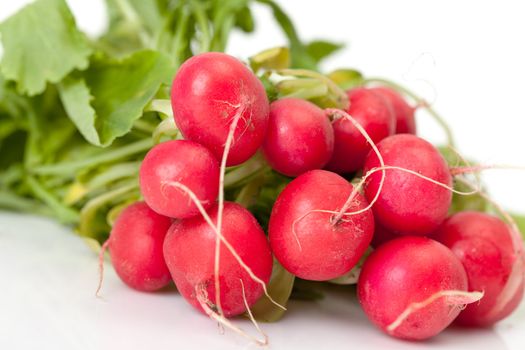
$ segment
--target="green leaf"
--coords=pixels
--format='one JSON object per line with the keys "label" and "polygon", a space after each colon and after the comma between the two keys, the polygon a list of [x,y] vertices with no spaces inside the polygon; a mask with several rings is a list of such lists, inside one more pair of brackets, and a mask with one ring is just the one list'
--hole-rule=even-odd
{"label": "green leaf", "polygon": [[[449,211],[450,215],[458,212],[470,210],[484,212],[488,210],[489,206],[487,200],[479,194],[465,195],[454,193],[452,198],[452,202]],[[458,167],[470,165],[470,166],[476,164],[473,162],[469,162],[468,164],[462,159],[460,157],[456,151],[449,147],[443,146],[437,148],[450,167]],[[454,190],[462,192],[471,192],[472,188],[462,182],[456,181],[454,183]]]}
{"label": "green leaf", "polygon": [[275,47],[263,51],[249,58],[250,65],[253,71],[256,72],[261,68],[269,70],[274,70],[285,69],[290,67],[290,52],[288,48],[284,47]]}
{"label": "green leaf", "polygon": [[7,80],[16,80],[18,92],[33,95],[43,92],[47,82],[56,83],[74,69],[84,69],[88,64],[88,57],[92,51],[85,36],[77,30],[74,19],[64,0],[39,0],[25,7],[0,25],[1,38],[4,49],[4,56],[0,64],[0,70]]}
{"label": "green leaf", "polygon": [[321,40],[317,40],[309,43],[306,47],[306,52],[318,63],[335,52],[343,48],[344,46],[343,44],[335,43],[327,41]]}
{"label": "green leaf", "polygon": [[60,83],[59,88],[60,97],[63,102],[66,111],[69,117],[86,140],[95,145],[101,145],[99,135],[95,127],[95,111],[90,104],[92,99],[92,97],[84,79],[80,77],[80,78],[67,77]]}
{"label": "green leaf", "polygon": [[141,117],[146,106],[155,95],[162,83],[170,80],[173,72],[173,67],[166,56],[157,52],[145,50],[137,52],[121,60],[113,59],[101,56],[94,57],[89,68],[80,74],[74,74],[59,85],[60,96],[68,115],[84,137],[91,143],[98,146],[108,146],[118,137],[125,135],[131,130],[134,121]]}
{"label": "green leaf", "polygon": [[[268,293],[276,302],[285,307],[291,294],[294,283],[295,277],[294,275],[290,273],[279,264],[277,260],[274,259],[272,274],[268,287]],[[252,313],[256,320],[266,322],[275,322],[282,318],[285,312],[283,309],[278,307],[274,304],[264,295],[251,309]]]}
{"label": "green leaf", "polygon": [[255,28],[254,19],[252,13],[252,12],[248,6],[244,6],[236,15],[235,22],[236,27],[240,28],[243,32],[248,33],[249,33],[253,32]]}
{"label": "green leaf", "polygon": [[364,77],[359,71],[352,69],[338,69],[328,74],[328,77],[344,90],[348,90],[358,86],[362,85],[364,81]]}

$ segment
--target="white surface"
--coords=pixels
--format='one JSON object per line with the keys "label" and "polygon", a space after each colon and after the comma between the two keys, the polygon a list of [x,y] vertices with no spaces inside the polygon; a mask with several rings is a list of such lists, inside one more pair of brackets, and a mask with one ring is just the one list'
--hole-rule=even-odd
{"label": "white surface", "polygon": [[[67,229],[45,219],[0,212],[0,275],[3,281],[0,294],[0,349],[58,349],[107,350],[124,349],[258,349],[255,345],[229,331],[220,336],[216,323],[192,309],[175,290],[152,294],[136,292],[123,285],[107,262],[102,294],[103,300],[93,296],[98,282],[98,258],[81,240]],[[525,303],[510,317],[492,329],[467,330],[463,329],[448,329],[428,342],[418,343],[395,340],[381,333],[367,321],[351,291],[347,288],[335,288],[320,302],[291,302],[285,318],[277,323],[261,325],[270,337],[270,349],[340,349],[363,348],[369,350],[382,349],[440,349],[513,350],[522,349],[525,342]],[[237,323],[252,330],[247,320],[235,319]]]}
{"label": "white surface", "polygon": [[[484,163],[508,163],[525,165],[525,125],[523,89],[525,78],[525,57],[523,12],[519,1],[387,1],[309,1],[287,0],[281,2],[292,16],[304,39],[326,38],[348,43],[348,49],[326,62],[325,70],[343,66],[358,67],[368,75],[383,76],[407,85],[433,102],[453,127],[462,152]],[[138,293],[124,287],[108,267],[103,291],[104,301],[92,296],[97,283],[97,259],[79,239],[66,229],[42,219],[0,213],[0,275],[3,281],[0,290],[0,349],[151,349],[233,348],[257,348],[229,332],[219,336],[215,323],[196,313],[174,292],[155,294]],[[304,348],[431,349],[522,349],[525,344],[525,305],[493,330],[448,330],[428,343],[409,343],[394,340],[381,334],[366,320],[353,297],[348,292],[338,291],[320,303],[292,303],[285,319],[277,324],[264,325],[274,349]],[[228,52],[243,58],[265,48],[284,44],[285,40],[270,18],[269,11],[257,6],[259,33],[248,38],[241,34],[233,36]],[[525,196],[524,173],[515,171],[488,172],[485,178],[494,198],[514,210],[524,212],[523,200]],[[102,1],[69,0],[81,28],[93,35],[102,32],[104,20]],[[423,135],[434,141],[443,140],[440,130],[421,113],[418,122]],[[0,21],[28,1],[23,0],[0,0]]]}

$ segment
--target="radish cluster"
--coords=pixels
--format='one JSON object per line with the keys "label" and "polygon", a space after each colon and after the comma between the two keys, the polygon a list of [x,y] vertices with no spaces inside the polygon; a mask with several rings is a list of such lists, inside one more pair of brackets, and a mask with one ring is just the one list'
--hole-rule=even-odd
{"label": "radish cluster", "polygon": [[[449,216],[454,182],[449,166],[436,147],[416,135],[415,110],[396,90],[382,86],[359,86],[346,92],[350,104],[342,110],[326,109],[308,100],[283,96],[271,101],[257,75],[235,58],[221,53],[207,53],[192,57],[181,66],[173,81],[171,99],[175,123],[184,139],[165,141],[154,146],[145,157],[140,170],[140,186],[144,201],[125,208],[115,223],[108,243],[113,265],[125,283],[138,290],[151,291],[164,287],[172,279],[181,294],[192,306],[215,319],[227,318],[246,313],[264,295],[272,274],[273,258],[293,275],[305,280],[326,281],[339,278],[356,269],[361,271],[357,285],[358,298],[366,315],[378,327],[391,336],[405,339],[422,340],[438,334],[453,322],[471,326],[488,326],[509,315],[518,305],[523,295],[525,264],[522,244],[514,228],[495,216],[479,212],[462,212]],[[254,205],[237,199],[249,192],[257,199],[266,183],[269,173],[284,175],[286,186],[273,200],[267,234],[252,212]],[[241,173],[256,156],[263,164],[258,177],[250,173],[240,181],[245,187],[225,192],[225,167]],[[359,265],[370,245],[375,250]]]}

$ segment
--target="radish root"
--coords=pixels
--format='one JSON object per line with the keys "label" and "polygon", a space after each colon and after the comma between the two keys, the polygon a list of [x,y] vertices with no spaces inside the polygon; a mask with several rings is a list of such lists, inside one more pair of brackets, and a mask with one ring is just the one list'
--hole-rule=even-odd
{"label": "radish root", "polygon": [[110,238],[108,238],[103,244],[99,252],[99,280],[95,295],[97,298],[101,297],[100,295],[100,291],[102,287],[104,274],[104,258],[105,252],[108,247],[110,242]]}
{"label": "radish root", "polygon": [[431,295],[430,297],[420,302],[411,303],[393,322],[386,327],[387,332],[393,334],[397,328],[401,326],[406,319],[412,314],[428,306],[440,298],[445,298],[447,303],[452,306],[459,307],[478,301],[483,297],[484,293],[482,292],[468,292],[457,290],[443,290]]}
{"label": "radish root", "polygon": [[[268,338],[266,334],[260,330],[257,324],[257,330],[261,332],[263,339],[258,338],[249,334],[239,327],[235,325],[228,319],[222,315],[219,314],[213,310],[213,304],[209,301],[208,294],[203,285],[200,285],[195,287],[197,299],[201,307],[208,316],[218,322],[219,325],[223,326],[248,339],[259,345],[264,346],[268,345]],[[243,297],[244,295],[244,287],[243,289]]]}
{"label": "radish root", "polygon": [[[382,167],[386,166],[385,165],[383,158],[374,142],[363,127],[357,122],[354,118],[344,111],[336,109],[326,109],[327,113],[336,117],[341,117],[346,119],[350,121],[353,125],[362,135],[365,138],[372,148],[372,149],[377,156],[381,166]],[[342,217],[350,207],[354,198],[358,192],[362,185],[360,186],[356,186],[353,190],[345,203],[339,212],[333,219],[333,224],[336,224]],[[385,170],[381,170],[382,174],[378,189],[373,199],[372,205],[369,205],[370,209],[377,200],[383,187],[385,179],[386,174]],[[364,180],[361,181],[364,183]]]}

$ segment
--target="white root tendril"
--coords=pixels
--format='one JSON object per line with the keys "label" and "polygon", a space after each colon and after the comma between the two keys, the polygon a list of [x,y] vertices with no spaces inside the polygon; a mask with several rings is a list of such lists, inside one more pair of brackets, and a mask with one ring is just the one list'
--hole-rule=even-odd
{"label": "white root tendril", "polygon": [[412,314],[428,306],[435,301],[441,298],[446,298],[446,302],[452,306],[459,307],[479,301],[484,296],[484,292],[469,292],[457,290],[443,290],[433,294],[428,298],[420,302],[416,302],[412,303],[397,317],[395,321],[390,324],[386,327],[387,332],[393,334],[397,328],[401,326],[404,321]]}
{"label": "white root tendril", "polygon": [[[253,280],[261,285],[265,295],[273,304],[286,311],[286,308],[274,300],[269,294],[267,288],[266,283],[254,274],[250,267],[246,265],[235,249],[222,234],[222,223],[224,207],[224,182],[227,158],[231,147],[234,141],[234,134],[238,123],[246,109],[246,103],[241,103],[237,105],[233,105],[226,101],[224,102],[237,110],[231,123],[225,144],[220,168],[218,204],[217,225],[214,224],[197,197],[188,187],[178,182],[165,182],[163,185],[173,186],[186,192],[191,199],[196,205],[199,211],[209,226],[213,229],[216,234],[215,254],[214,265],[214,274],[215,296],[217,311],[216,313],[205,303],[199,298],[199,302],[207,314],[221,324],[233,330],[238,333],[246,336],[258,344],[262,345],[266,345],[268,341],[266,335],[262,333],[265,337],[264,342],[258,339],[248,335],[243,331],[225,318],[221,303],[219,274],[220,270],[220,252],[221,242],[224,244],[240,265],[249,275]],[[261,329],[255,322],[257,330]],[[242,283],[243,293],[244,296],[244,287]],[[200,293],[196,293],[198,298]]]}
{"label": "white root tendril", "polygon": [[[367,206],[361,209],[353,211],[346,211],[350,205],[351,201],[357,192],[361,189],[368,178],[376,172],[380,171],[384,174],[386,170],[395,170],[405,172],[420,178],[448,190],[453,193],[466,196],[477,194],[481,194],[480,185],[476,186],[472,185],[472,191],[460,191],[455,189],[451,186],[442,183],[412,170],[396,166],[380,166],[369,170],[360,180],[358,184],[354,186],[354,189],[350,195],[349,198],[341,210],[335,211],[316,209],[311,210],[294,220],[292,227],[292,231],[300,248],[301,246],[295,232],[295,225],[309,215],[316,212],[338,215],[333,221],[339,220],[344,221],[342,217],[358,215],[363,213],[372,208],[372,206],[377,202],[381,187],[381,184],[373,199]],[[382,179],[384,181],[385,175],[383,175]]]}
{"label": "white root tendril", "polygon": [[[268,345],[268,338],[266,334],[260,330],[257,324],[256,328],[262,334],[263,338],[262,340],[245,332],[244,330],[237,326],[232,323],[229,319],[224,316],[219,314],[212,309],[212,306],[208,298],[206,290],[202,287],[197,286],[195,287],[196,293],[196,297],[201,307],[208,316],[218,322],[219,325],[223,326],[248,339],[261,346],[265,346]],[[243,297],[244,295],[244,288],[243,290]]]}
{"label": "white root tendril", "polygon": [[[219,281],[220,261],[220,242],[223,237],[222,232],[222,222],[224,206],[224,182],[227,158],[232,144],[234,140],[234,136],[235,130],[240,119],[241,119],[246,107],[242,103],[235,106],[231,106],[232,108],[236,108],[237,110],[230,125],[229,130],[224,147],[223,154],[221,159],[219,183],[218,206],[217,225],[216,234],[215,255],[214,270],[214,274],[216,298],[217,307],[220,315],[223,315],[220,297],[220,285]],[[228,103],[230,102],[226,101],[224,102]]]}
{"label": "white root tendril", "polygon": [[250,308],[247,301],[245,291],[244,284],[242,279],[239,279],[241,286],[243,298],[243,301],[250,320],[256,329],[263,337],[264,341],[261,345],[267,345],[268,343],[268,337],[266,333],[262,330],[257,322],[254,317]]}
{"label": "white root tendril", "polygon": [[[346,119],[350,121],[353,125],[361,134],[367,141],[378,158],[381,168],[385,167],[384,160],[375,143],[361,125],[351,116],[347,112],[337,109],[326,109],[325,111],[329,114],[338,117],[338,116]],[[366,178],[363,178],[360,184],[354,188],[347,200],[341,209],[333,219],[333,223],[337,223],[347,211],[351,205],[354,198],[357,194],[363,183]],[[378,189],[376,193],[367,210],[372,207],[372,206],[378,199],[383,187],[386,175],[385,169],[381,169],[382,174]]]}
{"label": "white root tendril", "polygon": [[108,238],[103,244],[100,249],[99,254],[99,282],[96,290],[95,295],[97,298],[101,297],[100,295],[100,291],[102,287],[104,274],[104,258],[105,252],[109,245],[110,239]]}
{"label": "white root tendril", "polygon": [[[341,221],[343,217],[347,215],[347,211],[350,207],[354,199],[364,182],[365,177],[358,186],[354,187],[352,191],[342,207],[339,211],[319,210],[314,209],[307,212],[298,218],[295,219],[292,224],[292,233],[298,245],[300,251],[302,251],[302,246],[295,229],[295,224],[313,212],[330,213],[336,216],[331,219],[331,220],[334,225]],[[332,116],[335,118],[344,118],[350,121],[353,125],[362,135],[370,145],[377,156],[380,163],[381,167],[385,166],[383,158],[374,142],[361,125],[351,116],[346,112],[339,109],[329,108],[324,110],[328,116]],[[367,206],[368,207],[358,212],[361,213],[369,209],[378,199],[384,184],[386,174],[385,170],[381,170],[382,174],[378,189],[372,202]]]}
{"label": "white root tendril", "polygon": [[[250,278],[261,285],[266,296],[273,304],[282,309],[286,311],[286,308],[274,300],[268,293],[266,285],[263,280],[262,280],[254,274],[250,267],[246,265],[242,259],[238,254],[235,249],[224,236],[220,237],[221,242],[225,245],[228,250],[234,257],[241,267],[249,274]],[[195,204],[206,222],[214,231],[217,235],[218,230],[208,214],[197,197],[194,192],[182,183],[169,181],[166,181],[161,184],[164,186],[170,186],[178,188],[185,192],[191,199]]]}

